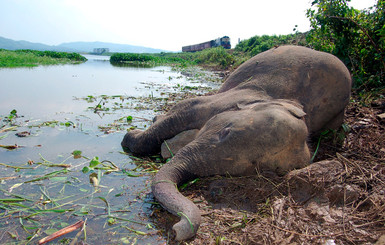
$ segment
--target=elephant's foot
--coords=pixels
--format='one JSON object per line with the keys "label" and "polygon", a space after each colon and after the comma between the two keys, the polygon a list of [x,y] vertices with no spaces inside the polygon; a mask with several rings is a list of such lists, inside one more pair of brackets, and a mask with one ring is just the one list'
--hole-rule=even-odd
{"label": "elephant's foot", "polygon": [[199,208],[190,200],[182,195],[177,189],[177,185],[186,181],[194,177],[186,172],[179,166],[172,164],[173,160],[172,160],[161,168],[153,179],[152,186],[152,191],[154,196],[165,209],[171,213],[180,217],[180,221],[172,227],[176,234],[176,240],[179,241],[190,239],[195,235],[200,225],[201,219]]}
{"label": "elephant's foot", "polygon": [[195,236],[196,233],[200,225],[200,221],[201,217],[199,211],[199,210],[193,203],[193,206],[187,207],[184,208],[184,209],[186,213],[182,212],[177,213],[181,218],[181,220],[173,226],[173,230],[175,231],[176,235],[176,240],[179,241],[187,240]]}
{"label": "elephant's foot", "polygon": [[160,179],[156,176],[153,182],[152,189],[153,193],[156,198],[165,209],[171,213],[180,217],[180,221],[173,226],[173,230],[175,231],[176,235],[176,240],[179,241],[187,240],[193,237],[196,233],[200,225],[201,216],[198,207],[194,204],[188,199],[178,192],[175,184],[171,180],[167,179]]}

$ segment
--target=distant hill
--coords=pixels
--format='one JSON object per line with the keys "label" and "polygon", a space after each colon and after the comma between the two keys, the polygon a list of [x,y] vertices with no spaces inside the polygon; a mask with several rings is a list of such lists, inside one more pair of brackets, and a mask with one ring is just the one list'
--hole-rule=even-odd
{"label": "distant hill", "polygon": [[[14,40],[1,37],[0,38],[0,48],[3,49],[11,50],[22,49],[32,49],[42,51],[44,51],[49,50],[47,51],[54,50],[53,47],[54,46],[51,46],[39,43],[34,43],[26,41],[14,41]],[[63,51],[61,50],[56,50],[59,51]]]}
{"label": "distant hill", "polygon": [[10,39],[0,37],[0,49],[14,50],[21,49],[30,49],[44,51],[49,51],[72,52],[93,52],[93,48],[108,48],[110,52],[118,52],[141,53],[156,53],[165,52],[165,50],[151,48],[131,45],[110,43],[100,42],[76,42],[64,43],[56,46],[52,45],[53,46],[39,43],[34,43],[26,41],[17,41]]}
{"label": "distant hill", "polygon": [[57,46],[55,47],[77,50],[84,52],[93,52],[94,47],[95,48],[107,48],[112,52],[118,52],[139,53],[157,53],[164,52],[165,50],[149,48],[147,47],[137,46],[124,44],[120,44],[101,42],[71,42],[69,43],[64,43]]}

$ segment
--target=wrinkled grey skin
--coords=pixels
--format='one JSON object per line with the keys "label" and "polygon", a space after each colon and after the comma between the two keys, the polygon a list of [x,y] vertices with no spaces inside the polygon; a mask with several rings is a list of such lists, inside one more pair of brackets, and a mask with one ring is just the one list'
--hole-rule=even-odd
{"label": "wrinkled grey skin", "polygon": [[[152,190],[155,198],[170,212],[181,217],[180,221],[172,227],[176,233],[176,240],[187,240],[195,235],[200,223],[200,211],[193,203],[178,192],[176,186],[198,176],[224,175],[228,174],[234,176],[251,175],[257,171],[274,171],[279,174],[284,174],[293,169],[304,167],[309,163],[310,155],[306,140],[309,134],[316,134],[324,128],[337,128],[342,124],[344,109],[349,100],[351,85],[350,74],[344,65],[334,56],[302,47],[284,46],[264,52],[250,59],[233,72],[222,86],[217,94],[182,101],[166,114],[157,117],[147,131],[133,130],[127,133],[122,142],[123,147],[136,154],[144,155],[158,153],[163,142],[172,138],[176,141],[182,142],[171,161],[163,166],[153,179]],[[194,129],[191,139],[180,137],[180,133]]]}

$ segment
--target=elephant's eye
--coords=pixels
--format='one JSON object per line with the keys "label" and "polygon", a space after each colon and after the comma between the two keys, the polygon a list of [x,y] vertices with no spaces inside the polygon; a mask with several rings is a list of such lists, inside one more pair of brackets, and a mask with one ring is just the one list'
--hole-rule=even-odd
{"label": "elephant's eye", "polygon": [[223,129],[219,132],[219,141],[224,141],[229,134],[231,130],[231,128],[229,127],[227,127]]}

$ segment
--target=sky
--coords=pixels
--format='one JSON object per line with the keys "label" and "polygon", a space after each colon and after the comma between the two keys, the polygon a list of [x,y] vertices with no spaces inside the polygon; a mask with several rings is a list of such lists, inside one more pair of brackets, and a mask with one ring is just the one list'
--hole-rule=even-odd
{"label": "sky", "polygon": [[[283,35],[293,33],[293,29],[297,24],[297,31],[304,32],[310,29],[306,11],[311,5],[312,0],[190,0],[92,0],[0,0],[0,36],[5,38],[35,42],[51,45],[57,45],[63,43],[81,41],[91,42],[96,41],[135,45],[172,51],[180,51],[182,46],[204,42],[226,35],[230,37],[233,48],[239,40],[244,40],[256,35]],[[362,9],[374,5],[377,0],[352,0],[350,5],[357,9]]]}

